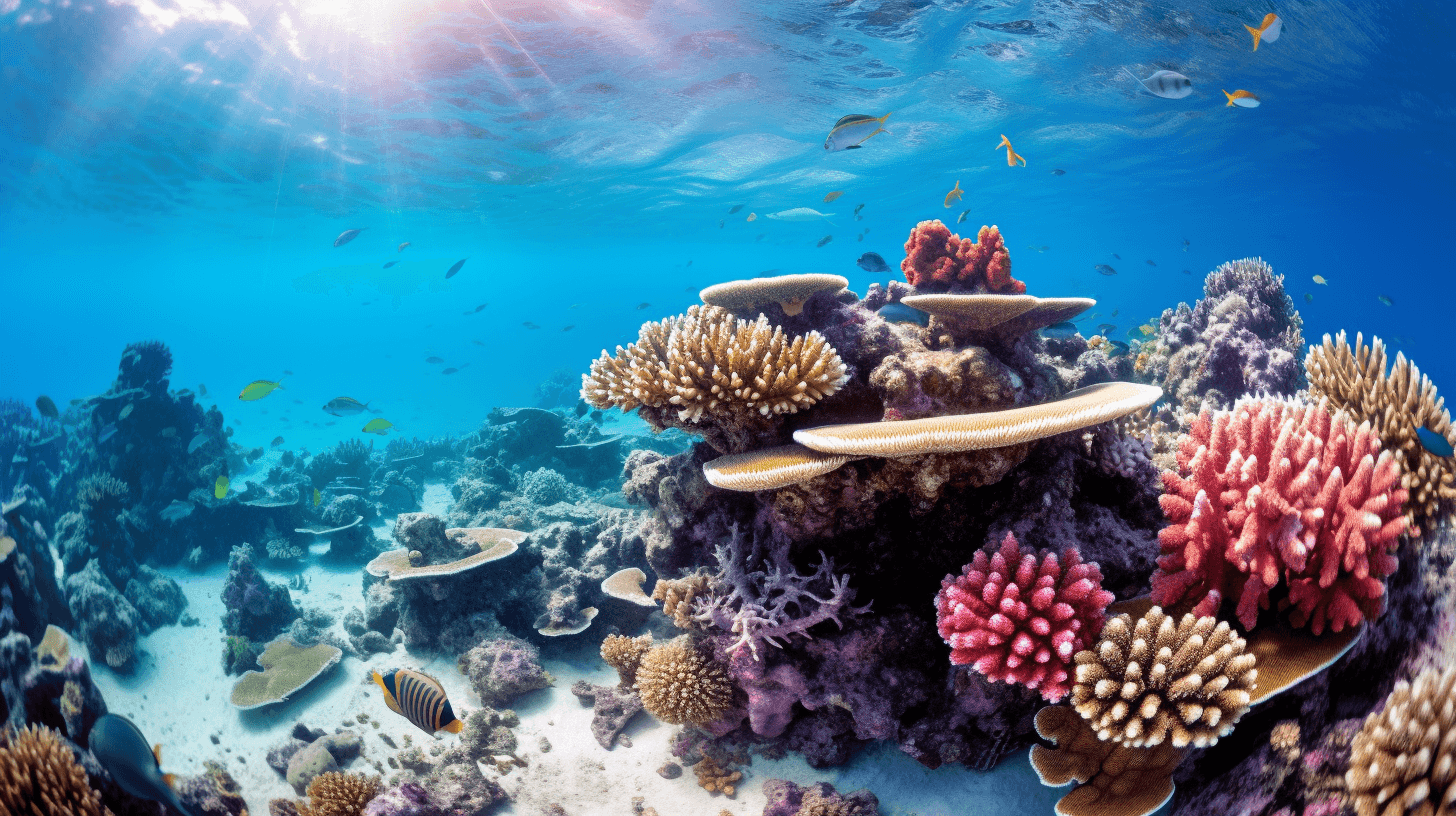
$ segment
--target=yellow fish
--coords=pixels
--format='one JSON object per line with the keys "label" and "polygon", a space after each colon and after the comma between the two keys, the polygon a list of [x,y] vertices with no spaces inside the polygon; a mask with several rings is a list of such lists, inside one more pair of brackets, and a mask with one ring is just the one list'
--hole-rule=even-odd
{"label": "yellow fish", "polygon": [[315,488],[312,494],[312,506],[317,508],[321,502],[321,494],[319,490]]}
{"label": "yellow fish", "polygon": [[1246,108],[1257,108],[1261,103],[1258,97],[1252,93],[1241,89],[1231,93],[1223,91],[1228,100],[1226,107],[1231,107],[1236,106]]}
{"label": "yellow fish", "polygon": [[428,675],[410,669],[396,669],[382,674],[377,671],[371,673],[371,678],[382,690],[386,704],[390,710],[400,714],[427,733],[432,735],[442,729],[451,733],[459,733],[464,726],[454,713],[444,690],[439,682]]}
{"label": "yellow fish", "polygon": [[391,422],[382,418],[376,418],[371,420],[362,428],[362,432],[378,434],[379,435],[385,435],[388,429],[393,427]]}
{"label": "yellow fish", "polygon": [[824,200],[823,198],[824,203],[830,203],[843,195],[843,191],[833,191],[825,195]]}
{"label": "yellow fish", "polygon": [[214,490],[214,494],[217,499],[222,499],[226,497],[228,492],[230,483],[228,477],[224,475],[220,475],[215,481]]}
{"label": "yellow fish", "polygon": [[1268,42],[1273,42],[1277,40],[1282,32],[1282,21],[1277,14],[1270,12],[1263,19],[1258,28],[1244,25],[1253,37],[1253,50],[1257,51],[1261,40]]}
{"label": "yellow fish", "polygon": [[251,383],[244,388],[239,394],[238,399],[244,401],[253,401],[261,399],[271,393],[273,390],[282,388],[281,381],[276,382],[259,380]]}
{"label": "yellow fish", "polygon": [[1026,165],[1025,159],[1014,151],[1011,144],[1006,136],[1002,133],[1000,142],[995,149],[1006,148],[1008,152],[1007,157],[1008,166],[1015,167],[1018,161],[1024,166]]}
{"label": "yellow fish", "polygon": [[959,186],[959,181],[957,180],[953,189],[946,194],[943,207],[950,208],[952,201],[960,200],[964,192]]}
{"label": "yellow fish", "polygon": [[1313,276],[1312,280],[1317,284],[1322,285],[1328,285],[1328,281],[1322,275],[1318,275],[1318,274]]}
{"label": "yellow fish", "polygon": [[1145,324],[1139,327],[1139,329],[1143,336],[1153,336],[1158,331],[1150,324]]}

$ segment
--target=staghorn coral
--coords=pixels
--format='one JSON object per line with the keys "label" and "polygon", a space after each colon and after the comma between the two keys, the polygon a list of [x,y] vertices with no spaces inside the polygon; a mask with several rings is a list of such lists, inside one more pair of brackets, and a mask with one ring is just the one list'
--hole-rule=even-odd
{"label": "staghorn coral", "polygon": [[976,241],[962,239],[939,220],[921,221],[911,232],[905,244],[906,257],[901,263],[901,269],[909,283],[921,292],[955,291],[962,292],[994,292],[1020,294],[1025,292],[1025,284],[1011,277],[1011,260],[997,226],[981,226]]}
{"label": "staghorn coral", "polygon": [[1173,794],[1174,786],[1171,776],[1187,752],[1166,742],[1147,748],[1135,748],[1099,739],[1093,729],[1068,706],[1050,706],[1039,710],[1034,718],[1037,734],[1054,743],[1052,748],[1040,745],[1031,747],[1030,762],[1044,785],[1058,787],[1073,782],[1081,783],[1057,803],[1056,812],[1065,816],[1145,816],[1158,810]]}
{"label": "staghorn coral", "polygon": [[1359,421],[1369,421],[1383,445],[1401,460],[1403,467],[1403,484],[1409,494],[1405,510],[1412,537],[1433,528],[1456,501],[1456,460],[1431,453],[1424,448],[1415,432],[1422,427],[1452,442],[1456,442],[1448,412],[1430,380],[1399,352],[1388,372],[1384,343],[1375,336],[1367,347],[1359,333],[1352,348],[1342,330],[1334,339],[1325,334],[1322,345],[1310,347],[1304,361],[1311,397],[1324,397],[1332,409],[1343,409]]}
{"label": "staghorn coral", "polygon": [[298,803],[297,810],[299,816],[360,816],[366,807],[383,789],[378,777],[368,777],[363,775],[331,771],[319,775],[310,782],[307,789],[308,803]]}
{"label": "staghorn coral", "polygon": [[1245,652],[1245,642],[1224,621],[1187,614],[1178,622],[1156,605],[1135,622],[1126,614],[1109,619],[1095,648],[1075,654],[1076,682],[1072,689],[1072,705],[1104,740],[1139,747],[1157,746],[1166,740],[1178,748],[1190,745],[1207,747],[1229,733],[1247,709],[1258,677],[1254,656]]}
{"label": "staghorn coral", "polygon": [[643,657],[653,647],[653,639],[650,633],[634,638],[618,634],[608,635],[603,641],[600,648],[600,655],[607,664],[617,671],[622,686],[629,687],[635,683],[637,670]]}
{"label": "staghorn coral", "polygon": [[1353,741],[1348,770],[1345,779],[1351,803],[1358,816],[1446,816],[1456,813],[1456,666],[1441,672],[1429,668],[1417,676],[1414,683],[1399,681],[1379,712],[1371,713]]}
{"label": "staghorn coral", "polygon": [[724,666],[686,636],[681,636],[665,644],[654,647],[643,656],[638,667],[635,684],[644,708],[660,720],[673,724],[705,724],[721,718],[732,704],[733,688]]}
{"label": "staghorn coral", "polygon": [[1269,607],[1271,590],[1286,583],[1291,623],[1320,635],[1327,626],[1335,631],[1378,617],[1385,610],[1384,578],[1396,570],[1394,551],[1407,522],[1400,512],[1407,492],[1399,486],[1400,466],[1389,451],[1383,451],[1368,422],[1357,429],[1343,413],[1331,415],[1323,401],[1317,404],[1268,398],[1239,400],[1231,411],[1203,411],[1179,444],[1177,473],[1165,472],[1161,504],[1171,524],[1158,534],[1162,552],[1152,582],[1153,601],[1166,607],[1193,600],[1195,615],[1213,615],[1225,599],[1236,600],[1238,618],[1246,628],[1254,628],[1259,610]]}
{"label": "staghorn coral", "polygon": [[637,342],[624,349],[619,346],[615,358],[604,351],[583,378],[582,398],[596,408],[634,409],[657,430],[673,427],[705,435],[710,444],[726,453],[745,449],[753,438],[773,428],[776,416],[797,412],[838,391],[848,378],[843,360],[816,330],[790,340],[781,328],[772,326],[762,314],[757,321],[740,320],[721,307],[695,305],[682,315],[642,325]]}
{"label": "staghorn coral", "polygon": [[1096,563],[1084,564],[1077,549],[1067,549],[1060,561],[1054,553],[1023,552],[1014,535],[1008,532],[997,550],[987,548],[977,552],[960,576],[946,575],[935,599],[938,632],[952,648],[950,660],[955,665],[970,665],[992,681],[1018,683],[1039,691],[1047,701],[1057,702],[1070,691],[1072,657],[1087,647],[1101,630],[1107,605],[1113,600],[1113,594],[1102,589],[1100,571]]}
{"label": "staghorn coral", "polygon": [[99,816],[110,811],[103,808],[100,795],[90,787],[86,771],[77,763],[71,748],[56,731],[44,726],[29,725],[12,734],[7,731],[0,731],[0,812],[15,816]]}

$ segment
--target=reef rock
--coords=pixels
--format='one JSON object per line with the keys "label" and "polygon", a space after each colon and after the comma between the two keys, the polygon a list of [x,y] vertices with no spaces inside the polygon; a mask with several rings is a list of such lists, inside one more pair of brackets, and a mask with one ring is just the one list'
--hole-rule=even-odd
{"label": "reef rock", "polygon": [[143,625],[140,615],[102,572],[97,561],[92,559],[80,572],[67,577],[66,586],[70,609],[80,635],[93,655],[101,657],[113,669],[126,669],[131,666],[138,635]]}

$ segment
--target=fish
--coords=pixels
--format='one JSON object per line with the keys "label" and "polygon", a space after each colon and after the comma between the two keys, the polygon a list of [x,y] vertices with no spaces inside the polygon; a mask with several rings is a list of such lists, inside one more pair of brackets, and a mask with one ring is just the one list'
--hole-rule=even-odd
{"label": "fish", "polygon": [[1065,175],[1065,170],[1057,168],[1050,171],[1052,175],[1060,176]]}
{"label": "fish", "polygon": [[1004,146],[1007,150],[1007,158],[1008,166],[1014,167],[1019,160],[1022,166],[1026,165],[1025,159],[1015,152],[1006,136],[1002,133],[1000,142],[995,149],[999,149]]}
{"label": "fish", "polygon": [[865,203],[859,203],[854,209],[853,214],[858,215],[861,211],[866,205]]}
{"label": "fish", "polygon": [[1186,269],[1182,269],[1182,273],[1188,275],[1192,275],[1192,274],[1191,270]]}
{"label": "fish", "polygon": [[382,418],[376,418],[369,421],[361,430],[366,433],[371,433],[383,436],[389,428],[393,427],[392,423]]}
{"label": "fish", "polygon": [[441,371],[442,375],[450,375],[458,372],[461,369],[454,367],[448,367]]}
{"label": "fish", "polygon": [[827,220],[832,217],[834,213],[826,214],[810,208],[800,207],[765,215],[768,219],[789,222],[806,222],[820,220]]}
{"label": "fish", "polygon": [[726,221],[727,220],[720,220],[719,224],[719,228],[722,229],[724,228]]}
{"label": "fish", "polygon": [[943,208],[949,208],[952,201],[960,201],[964,191],[959,187],[959,180],[957,180],[953,189],[946,194],[943,204]]}
{"label": "fish", "polygon": [[205,384],[199,383],[199,387],[198,392],[200,396],[205,397],[207,396],[207,390]]}
{"label": "fish", "polygon": [[821,248],[832,241],[832,235],[826,235],[821,239],[817,242],[816,247]]}
{"label": "fish", "polygon": [[1186,253],[1190,247],[1190,243],[1188,239],[1184,238],[1182,241],[1182,250]]}
{"label": "fish", "polygon": [[411,246],[411,242],[401,242],[397,247],[397,252],[403,252],[407,248]]}
{"label": "fish", "polygon": [[260,380],[255,381],[244,387],[237,398],[242,401],[255,401],[263,398],[276,389],[282,389],[281,380],[277,382]]}
{"label": "fish", "polygon": [[1152,336],[1157,333],[1157,329],[1152,324],[1148,323],[1138,327],[1139,332],[1146,337]]}
{"label": "fish", "polygon": [[1063,321],[1041,329],[1042,334],[1048,337],[1059,338],[1068,338],[1074,336],[1078,330],[1075,324],[1069,321]]}
{"label": "fish", "polygon": [[751,222],[756,221],[757,217],[756,213],[751,212],[746,219],[747,222]]}
{"label": "fish", "polygon": [[383,264],[383,269],[387,269],[393,267],[399,262],[395,260],[391,260]]}
{"label": "fish", "polygon": [[1107,276],[1117,275],[1117,273],[1115,269],[1109,265],[1105,264],[1097,264],[1094,268],[1098,273]]}
{"label": "fish", "polygon": [[970,211],[969,209],[968,209],[961,212],[958,217],[956,222],[957,224],[964,223],[968,216]]}
{"label": "fish", "polygon": [[651,304],[648,302],[643,302],[638,304],[635,308],[637,310],[644,310],[651,307]]}
{"label": "fish", "polygon": [[191,440],[187,448],[187,452],[189,455],[193,453],[198,449],[207,443],[208,439],[207,434],[199,433]]}
{"label": "fish", "polygon": [[889,267],[884,260],[879,254],[872,252],[865,252],[855,263],[862,269],[873,274],[884,273],[889,271]]}
{"label": "fish", "polygon": [[59,413],[56,405],[52,399],[45,395],[40,395],[36,400],[36,407],[41,416],[51,419],[59,419]]}
{"label": "fish", "polygon": [[445,277],[446,279],[450,279],[458,273],[468,259],[462,259],[458,261],[447,270]]}
{"label": "fish", "polygon": [[857,241],[862,242],[863,242],[864,238],[865,237],[861,234],[861,235],[857,236]]}
{"label": "fish", "polygon": [[691,267],[693,263],[693,259],[690,259],[686,262],[685,267]]}
{"label": "fish", "polygon": [[1227,92],[1226,90],[1222,91],[1228,99],[1226,107],[1231,107],[1236,106],[1244,108],[1255,108],[1259,107],[1261,103],[1258,97],[1251,92],[1241,89],[1231,93]]}
{"label": "fish", "polygon": [[192,513],[194,506],[191,502],[179,500],[174,500],[165,508],[159,512],[159,517],[170,522],[174,523],[179,520],[186,517]]}
{"label": "fish", "polygon": [[1393,300],[1389,296],[1383,295],[1377,295],[1377,300],[1383,304],[1387,306],[1393,306]]}
{"label": "fish", "polygon": [[893,112],[878,117],[862,114],[850,114],[839,119],[826,138],[824,146],[826,151],[833,151],[857,149],[870,138],[879,133],[889,133],[881,127]]}
{"label": "fish", "polygon": [[1113,255],[1112,253],[1112,257],[1117,260],[1121,260],[1120,255],[1114,253]]}
{"label": "fish", "polygon": [[444,362],[444,360],[437,356],[432,356],[425,358],[424,362],[428,364],[440,364]]}
{"label": "fish", "polygon": [[118,416],[118,421],[126,419],[134,410],[135,406],[132,404],[128,404],[122,408]]}
{"label": "fish", "polygon": [[365,228],[348,229],[339,234],[333,242],[333,246],[336,248],[347,244],[356,238]]}
{"label": "fish", "polygon": [[891,323],[907,323],[925,327],[929,322],[929,313],[899,303],[888,303],[880,308],[877,312],[882,318]]}
{"label": "fish", "polygon": [[161,430],[159,434],[163,438],[173,438],[177,436],[177,428],[169,426]]}
{"label": "fish", "polygon": [[472,339],[472,344],[483,347],[486,345],[484,342],[477,339]]}
{"label": "fish", "polygon": [[745,206],[741,204],[738,204],[731,207],[728,213],[731,214],[735,214],[741,211]]}
{"label": "fish", "polygon": [[1328,280],[1321,275],[1316,274],[1312,278],[1313,282],[1320,285],[1328,285]]}
{"label": "fish", "polygon": [[330,415],[342,417],[356,415],[368,409],[368,403],[361,403],[351,397],[341,396],[331,400],[323,406],[322,410]]}
{"label": "fish", "polygon": [[320,491],[316,488],[314,488],[312,494],[312,505],[315,509],[320,505],[322,497]]}
{"label": "fish", "polygon": [[213,494],[218,499],[222,499],[226,497],[228,492],[230,482],[226,475],[219,475],[215,481]]}
{"label": "fish", "polygon": [[1303,297],[1306,303],[1314,303],[1314,296],[1310,293],[1304,293]]}
{"label": "fish", "polygon": [[832,191],[824,196],[823,203],[830,203],[837,199],[843,195],[843,191]]}
{"label": "fish", "polygon": [[1146,260],[1146,262],[1149,266],[1156,267],[1157,265],[1154,261],[1150,260]]}
{"label": "fish", "polygon": [[536,330],[542,328],[537,324],[530,321],[523,321],[522,326],[529,330]]}
{"label": "fish", "polygon": [[146,740],[137,726],[128,719],[116,714],[105,714],[98,718],[91,728],[87,737],[88,747],[99,763],[122,790],[138,798],[161,802],[170,808],[187,816],[197,816],[196,811],[182,805],[174,788],[177,779],[171,774],[165,774],[160,770],[161,750],[159,745],[149,748]]}
{"label": "fish", "polygon": [[575,328],[575,324],[569,324],[561,328],[561,332],[567,332],[572,330]]}
{"label": "fish", "polygon": [[1130,352],[1130,347],[1126,342],[1115,340],[1109,340],[1108,344],[1111,348],[1108,353],[1108,356],[1113,358],[1125,355]]}
{"label": "fish", "polygon": [[437,680],[423,673],[408,669],[393,669],[382,674],[377,671],[371,673],[372,680],[381,688],[386,704],[390,710],[403,716],[413,724],[432,735],[441,730],[457,734],[463,729],[463,724],[454,713],[445,691]]}
{"label": "fish", "polygon": [[1253,51],[1257,51],[1261,41],[1270,42],[1277,41],[1282,31],[1282,19],[1276,14],[1270,11],[1263,19],[1257,28],[1247,25],[1243,26],[1250,32],[1253,39]]}
{"label": "fish", "polygon": [[487,302],[478,305],[471,313],[478,313],[488,307],[489,303]]}
{"label": "fish", "polygon": [[1425,427],[1418,427],[1415,432],[1423,448],[1434,455],[1440,457],[1450,457],[1456,452],[1448,438]]}
{"label": "fish", "polygon": [[1152,95],[1167,99],[1181,99],[1190,95],[1193,91],[1191,80],[1185,75],[1169,70],[1157,70],[1146,79],[1140,79],[1125,66],[1122,70]]}
{"label": "fish", "polygon": [[1104,323],[1098,325],[1097,330],[1098,334],[1106,335],[1113,331],[1116,327],[1115,324]]}
{"label": "fish", "polygon": [[274,438],[270,444],[270,447],[277,448],[284,444],[284,438],[281,436],[279,436]]}

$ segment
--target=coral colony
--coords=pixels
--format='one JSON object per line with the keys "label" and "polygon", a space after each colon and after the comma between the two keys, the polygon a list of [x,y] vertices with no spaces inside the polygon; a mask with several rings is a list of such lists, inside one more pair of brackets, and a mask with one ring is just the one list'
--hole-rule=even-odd
{"label": "coral colony", "polygon": [[[837,274],[794,275],[717,283],[684,313],[644,324],[635,341],[593,361],[579,383],[546,382],[537,406],[494,409],[463,438],[342,444],[315,454],[287,451],[262,469],[262,451],[233,444],[223,413],[168,383],[172,355],[157,341],[128,345],[111,388],[45,417],[16,402],[0,403],[0,716],[0,810],[20,813],[40,797],[65,813],[151,813],[87,737],[107,708],[92,674],[137,672],[148,632],[198,624],[173,574],[224,568],[217,674],[240,718],[291,705],[378,654],[399,664],[377,686],[425,690],[332,731],[282,723],[264,762],[294,794],[271,803],[271,814],[487,814],[518,794],[506,776],[541,760],[510,707],[530,693],[591,707],[590,751],[631,751],[631,720],[650,716],[674,730],[669,753],[644,759],[703,801],[761,788],[772,816],[880,813],[876,794],[758,776],[750,755],[802,757],[814,769],[844,764],[869,743],[887,743],[929,768],[1030,762],[1045,785],[1069,786],[1056,811],[1076,816],[1148,814],[1170,801],[1177,814],[1448,814],[1456,812],[1456,669],[1450,669],[1453,461],[1430,451],[1425,436],[1456,440],[1436,388],[1402,355],[1389,362],[1381,340],[1338,335],[1308,349],[1282,278],[1258,258],[1231,262],[1207,274],[1202,300],[1167,310],[1139,341],[1040,329],[1080,318],[1091,299],[1028,292],[995,225],[966,240],[927,220],[910,231],[898,281],[857,294]],[[243,793],[223,763],[175,787],[181,804],[199,814],[242,813]],[[301,569],[316,560],[361,577],[362,590],[342,619],[313,605]],[[619,682],[575,681],[567,698],[548,667],[565,654],[596,655]],[[660,436],[608,436],[599,411],[635,411]],[[452,500],[445,514],[421,512],[426,485],[447,485]],[[406,716],[414,731],[403,743],[378,731],[380,718]],[[878,311],[893,304],[925,313],[923,322],[888,322]],[[442,654],[453,685],[413,669]],[[444,729],[446,685],[470,693],[449,703],[459,721]]]}

